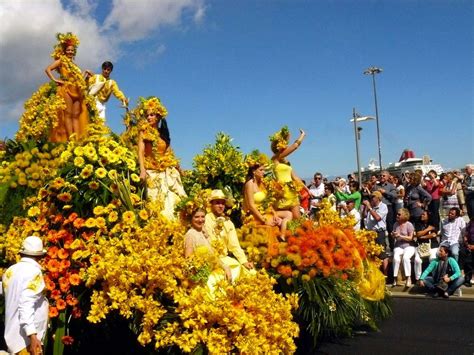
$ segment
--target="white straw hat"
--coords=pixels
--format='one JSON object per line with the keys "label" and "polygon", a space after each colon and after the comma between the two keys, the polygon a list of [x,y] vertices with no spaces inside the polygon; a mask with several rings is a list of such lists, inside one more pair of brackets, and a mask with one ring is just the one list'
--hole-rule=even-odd
{"label": "white straw hat", "polygon": [[43,250],[43,245],[42,241],[39,237],[35,236],[28,236],[23,242],[21,250],[20,248],[20,253],[24,255],[35,256],[43,256],[47,252],[44,248]]}

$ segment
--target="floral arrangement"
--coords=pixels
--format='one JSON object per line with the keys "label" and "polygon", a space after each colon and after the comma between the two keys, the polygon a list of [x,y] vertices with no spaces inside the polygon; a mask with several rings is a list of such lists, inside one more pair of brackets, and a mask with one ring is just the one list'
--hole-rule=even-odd
{"label": "floral arrangement", "polygon": [[59,59],[62,54],[64,53],[64,49],[69,46],[73,46],[75,51],[74,56],[76,53],[77,47],[79,46],[80,42],[78,38],[73,33],[69,32],[65,33],[58,33],[56,34],[57,42],[52,53],[51,52],[51,57],[55,59],[55,60]]}
{"label": "floral arrangement", "polygon": [[271,144],[271,148],[274,153],[275,153],[284,149],[288,146],[288,142],[290,137],[290,133],[288,128],[289,127],[285,126],[280,129],[280,130],[269,137]]}
{"label": "floral arrangement", "polygon": [[270,161],[267,155],[263,153],[262,154],[259,150],[255,150],[245,156],[245,163],[249,169],[256,166],[263,166],[267,167],[270,163]]}
{"label": "floral arrangement", "polygon": [[146,99],[142,98],[139,98],[139,116],[143,118],[146,118],[146,114],[149,112],[156,114],[161,118],[164,119],[167,115],[168,114],[167,110],[158,97],[153,97],[153,96]]}

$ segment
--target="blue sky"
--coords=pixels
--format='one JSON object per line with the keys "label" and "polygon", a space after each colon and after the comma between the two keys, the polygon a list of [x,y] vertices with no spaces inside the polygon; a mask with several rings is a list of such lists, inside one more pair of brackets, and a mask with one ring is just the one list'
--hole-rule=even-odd
{"label": "blue sky", "polygon": [[[152,22],[140,34],[136,24],[125,31],[122,20],[107,20],[112,10],[122,3],[134,3],[123,0],[100,2],[61,2],[49,0],[72,18],[71,30],[78,32],[81,40],[77,64],[98,71],[102,60],[113,59],[115,66],[113,76],[133,105],[139,96],[158,95],[168,109],[173,148],[185,168],[191,168],[193,156],[201,152],[205,145],[213,142],[218,131],[230,134],[245,153],[257,148],[270,155],[268,136],[286,123],[296,139],[299,127],[308,133],[301,147],[289,158],[299,176],[310,177],[316,170],[328,175],[344,174],[356,168],[354,133],[350,121],[353,106],[363,115],[375,115],[372,80],[362,72],[372,64],[385,70],[376,77],[382,145],[382,159],[384,164],[398,160],[403,149],[412,148],[418,157],[426,154],[448,169],[474,162],[473,129],[473,1],[409,1],[369,0],[311,1],[224,1],[184,0],[177,18],[154,16],[145,20]],[[374,121],[362,123],[361,160],[364,166],[370,158],[377,158],[376,125]],[[119,103],[112,98],[108,105],[107,122],[116,133],[123,130]],[[1,118],[0,124],[1,136],[12,137],[16,131],[18,117]],[[50,59],[45,55],[32,70],[41,73],[31,84],[32,91],[47,78],[41,74]],[[97,27],[100,40],[110,53],[86,49],[99,39],[93,37],[90,23]],[[43,34],[51,37],[45,44],[45,54],[50,52],[56,30],[49,27]],[[78,20],[78,6],[90,22],[86,30]],[[138,13],[148,6],[146,0],[135,4]],[[68,27],[66,15],[61,24],[60,31]],[[33,25],[26,21],[17,25],[23,28]]]}

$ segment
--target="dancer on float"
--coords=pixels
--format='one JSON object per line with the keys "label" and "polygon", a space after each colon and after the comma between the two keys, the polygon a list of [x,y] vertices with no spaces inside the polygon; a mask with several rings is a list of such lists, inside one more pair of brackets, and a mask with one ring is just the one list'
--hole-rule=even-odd
{"label": "dancer on float", "polygon": [[276,209],[280,211],[292,211],[292,218],[298,218],[301,216],[299,202],[299,190],[304,189],[308,189],[294,172],[286,158],[300,146],[305,136],[305,132],[300,129],[300,134],[296,141],[292,144],[288,145],[290,137],[290,133],[286,125],[282,129],[270,137],[271,145],[271,149],[274,155],[271,158],[274,165],[274,170],[277,181],[283,185],[283,194],[276,204]]}
{"label": "dancer on float", "polygon": [[[74,62],[74,60],[79,42],[78,38],[70,32],[65,34],[57,34],[58,41],[51,56],[54,58],[54,62],[48,66],[45,70],[47,76],[58,85],[57,94],[65,100],[66,107],[64,111],[58,114],[58,119],[57,126],[52,128],[49,139],[53,142],[63,142],[68,141],[72,134],[75,134],[75,139],[79,139],[85,135],[89,121],[88,112],[86,104],[87,86],[83,74],[80,69]],[[52,73],[55,69],[59,74],[59,79],[54,77]]]}
{"label": "dancer on float", "polygon": [[147,196],[150,201],[163,201],[163,207],[162,214],[169,219],[174,220],[175,218],[174,210],[177,204],[186,194],[183,187],[179,170],[179,165],[170,146],[170,136],[167,124],[165,118],[168,112],[157,97],[151,97],[147,99],[141,98],[139,106],[136,111],[139,116],[138,155],[140,171],[140,178],[147,183]]}
{"label": "dancer on float", "polygon": [[246,214],[252,216],[253,220],[257,225],[274,226],[278,226],[280,230],[280,234],[279,239],[282,241],[286,240],[285,235],[287,223],[292,219],[292,214],[290,211],[284,210],[275,211],[271,206],[266,206],[267,195],[267,191],[264,184],[264,175],[268,159],[264,154],[259,154],[256,152],[247,157],[248,172],[246,181],[244,187],[244,196],[243,207]]}

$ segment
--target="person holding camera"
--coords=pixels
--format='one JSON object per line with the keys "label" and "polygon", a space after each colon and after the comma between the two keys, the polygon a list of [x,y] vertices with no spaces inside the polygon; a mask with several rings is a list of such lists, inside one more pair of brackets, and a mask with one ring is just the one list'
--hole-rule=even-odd
{"label": "person holding camera", "polygon": [[428,292],[433,293],[435,297],[440,296],[447,298],[455,292],[464,282],[464,278],[461,274],[461,271],[457,262],[454,258],[450,257],[450,251],[447,245],[442,244],[439,248],[438,253],[438,257],[431,262],[420,278],[419,285],[427,288]]}

